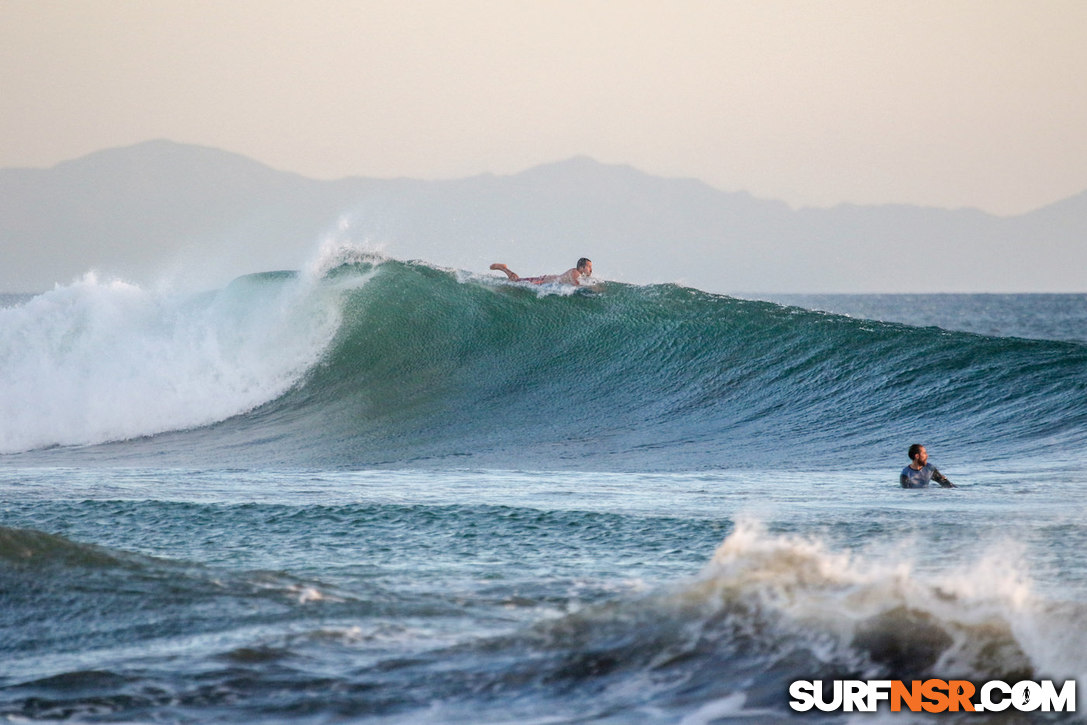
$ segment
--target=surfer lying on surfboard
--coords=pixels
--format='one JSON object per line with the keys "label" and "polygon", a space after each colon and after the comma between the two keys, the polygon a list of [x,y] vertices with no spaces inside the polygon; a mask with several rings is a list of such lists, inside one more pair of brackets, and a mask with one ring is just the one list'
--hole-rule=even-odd
{"label": "surfer lying on surfboard", "polygon": [[511,282],[527,282],[535,284],[555,283],[579,286],[581,278],[592,276],[592,261],[586,258],[580,258],[577,263],[576,267],[570,269],[563,273],[556,275],[545,275],[533,277],[521,277],[512,271],[503,263],[494,263],[490,265],[490,269],[504,272]]}

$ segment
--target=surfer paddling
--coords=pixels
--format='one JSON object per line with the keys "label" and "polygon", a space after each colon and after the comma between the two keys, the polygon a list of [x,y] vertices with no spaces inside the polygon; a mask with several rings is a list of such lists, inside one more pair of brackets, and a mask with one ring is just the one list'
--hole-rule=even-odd
{"label": "surfer paddling", "polygon": [[904,468],[900,476],[900,483],[903,488],[925,488],[929,486],[930,481],[934,480],[944,488],[955,487],[953,483],[938,471],[934,465],[928,462],[928,455],[924,446],[920,444],[912,444],[907,453],[912,462]]}
{"label": "surfer paddling", "polygon": [[554,275],[545,275],[533,277],[521,277],[508,268],[505,263],[494,263],[490,265],[490,269],[504,272],[510,281],[519,282],[527,282],[535,284],[557,283],[580,286],[582,277],[590,277],[592,273],[592,261],[586,258],[580,258],[576,266],[560,274]]}

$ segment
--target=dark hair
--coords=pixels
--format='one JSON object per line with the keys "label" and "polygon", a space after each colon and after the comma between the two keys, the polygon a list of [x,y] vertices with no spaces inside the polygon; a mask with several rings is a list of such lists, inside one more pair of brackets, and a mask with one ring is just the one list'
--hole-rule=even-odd
{"label": "dark hair", "polygon": [[910,446],[908,452],[908,456],[910,460],[913,460],[914,458],[920,451],[924,446],[920,444],[915,443]]}
{"label": "dark hair", "polygon": [[587,264],[592,262],[587,258],[580,258],[577,263],[576,268],[580,270]]}

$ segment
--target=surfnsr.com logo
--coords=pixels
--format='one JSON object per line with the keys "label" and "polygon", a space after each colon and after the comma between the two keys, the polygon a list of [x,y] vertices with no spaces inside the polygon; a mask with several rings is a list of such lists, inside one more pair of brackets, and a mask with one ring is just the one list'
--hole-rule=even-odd
{"label": "surfnsr.com logo", "polygon": [[893,713],[903,710],[932,713],[951,712],[999,712],[1011,709],[1023,712],[1076,712],[1076,680],[1067,680],[1058,688],[1051,680],[1023,681],[1012,684],[996,680],[987,682],[979,687],[968,681],[930,679],[907,682],[900,680],[833,680],[826,689],[822,680],[792,682],[789,689],[791,709],[805,713],[813,708],[823,711],[874,712],[885,702]]}

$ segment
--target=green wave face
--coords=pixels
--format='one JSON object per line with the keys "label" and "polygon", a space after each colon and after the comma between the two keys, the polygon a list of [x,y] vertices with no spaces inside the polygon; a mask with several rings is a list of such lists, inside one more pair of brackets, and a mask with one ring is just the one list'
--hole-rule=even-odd
{"label": "green wave face", "polygon": [[[269,273],[241,278],[200,307],[200,315],[214,318],[219,342],[241,327],[251,330],[247,355],[272,369],[290,371],[290,365],[274,365],[279,354],[316,359],[282,393],[214,423],[106,444],[30,455],[182,463],[215,460],[223,463],[345,467],[414,466],[613,470],[690,470],[768,466],[807,470],[813,465],[883,466],[903,461],[910,442],[928,442],[962,460],[995,461],[1081,449],[1087,424],[1087,346],[1078,343],[1003,338],[869,321],[722,296],[674,285],[636,286],[606,282],[587,290],[509,283],[416,263],[364,259],[325,271],[304,293],[283,291],[300,286],[301,273]],[[316,355],[295,348],[294,340],[308,335],[325,345]],[[323,328],[337,320],[328,338],[309,334],[309,319]]]}
{"label": "green wave face", "polygon": [[[938,440],[984,459],[1037,451],[1081,435],[1087,415],[1083,385],[1087,377],[1087,349],[1077,344],[988,337],[874,322],[710,294],[673,285],[640,287],[607,282],[586,294],[473,279],[420,264],[384,262],[370,281],[342,296],[342,327],[322,362],[291,393],[245,418],[228,422],[217,434],[250,439],[254,430],[277,436],[290,460],[326,465],[463,465],[670,470],[765,465],[805,468],[821,456],[905,458],[901,449],[914,440]],[[370,268],[348,267],[333,272],[331,279],[366,273]]]}

